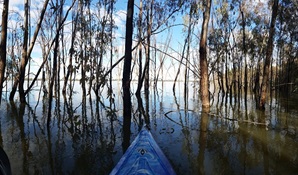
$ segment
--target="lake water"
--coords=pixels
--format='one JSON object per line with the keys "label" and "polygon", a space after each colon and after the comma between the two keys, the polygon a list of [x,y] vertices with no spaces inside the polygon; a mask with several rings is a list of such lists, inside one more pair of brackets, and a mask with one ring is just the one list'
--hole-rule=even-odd
{"label": "lake water", "polygon": [[[215,93],[212,99],[212,105],[210,113],[202,113],[195,83],[190,83],[188,97],[184,96],[183,83],[176,85],[175,95],[172,90],[173,82],[158,82],[158,87],[150,90],[149,99],[142,98],[145,113],[149,116],[152,135],[171,163],[177,174],[297,174],[298,170],[298,97],[294,93],[286,97],[273,97],[268,99],[265,112],[256,110],[254,97],[249,94],[246,100],[241,96],[236,98]],[[10,159],[13,175],[28,174],[108,174],[117,163],[123,154],[122,144],[125,140],[122,135],[123,128],[121,82],[113,82],[113,103],[110,103],[106,90],[102,90],[102,95],[97,101],[94,95],[83,96],[78,82],[75,87],[75,92],[70,100],[69,95],[64,100],[63,96],[54,98],[50,127],[47,127],[47,118],[48,104],[38,86],[29,96],[27,105],[21,105],[17,102],[13,103],[3,100],[0,109],[0,143]],[[130,142],[137,136],[140,126],[140,112],[137,99],[132,97],[133,111]],[[135,81],[132,91],[136,90]]]}

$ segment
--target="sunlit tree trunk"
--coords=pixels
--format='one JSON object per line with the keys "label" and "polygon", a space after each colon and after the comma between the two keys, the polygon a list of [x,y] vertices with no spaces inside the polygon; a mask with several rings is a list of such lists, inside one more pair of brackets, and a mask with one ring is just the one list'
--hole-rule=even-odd
{"label": "sunlit tree trunk", "polygon": [[3,1],[2,18],[1,34],[0,49],[0,105],[1,103],[2,93],[4,80],[5,78],[6,58],[6,54],[7,36],[7,24],[8,16],[9,4],[9,0],[5,0]]}
{"label": "sunlit tree trunk", "polygon": [[202,106],[203,108],[208,110],[210,107],[209,90],[208,71],[207,52],[207,41],[208,25],[210,16],[210,12],[211,4],[212,0],[206,0],[205,5],[205,10],[203,14],[203,21],[201,34],[200,47],[200,51],[199,49],[200,55],[200,93],[202,102]]}
{"label": "sunlit tree trunk", "polygon": [[272,17],[269,32],[269,37],[267,46],[266,57],[264,61],[263,78],[261,88],[260,100],[259,107],[261,109],[265,109],[266,98],[268,82],[269,80],[269,72],[273,50],[273,41],[275,33],[275,23],[278,11],[278,0],[274,0],[274,2],[272,8]]}
{"label": "sunlit tree trunk", "polygon": [[24,32],[23,41],[22,56],[19,71],[19,94],[20,100],[23,104],[25,102],[25,98],[24,87],[25,76],[26,66],[28,62],[27,49],[28,51],[28,24],[29,8],[29,4],[28,0],[25,0],[24,5],[24,23],[23,28]]}

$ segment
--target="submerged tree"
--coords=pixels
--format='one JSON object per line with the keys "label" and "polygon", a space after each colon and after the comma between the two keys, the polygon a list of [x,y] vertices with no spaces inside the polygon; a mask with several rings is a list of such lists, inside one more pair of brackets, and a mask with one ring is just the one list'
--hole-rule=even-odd
{"label": "submerged tree", "polygon": [[2,93],[2,92],[4,80],[6,64],[6,54],[7,36],[7,24],[8,16],[9,4],[9,0],[4,0],[3,3],[2,17],[1,30],[0,50],[0,103],[1,105]]}
{"label": "submerged tree", "polygon": [[26,95],[32,87],[35,81],[34,80],[25,92],[24,87],[25,75],[26,67],[27,65],[36,41],[42,23],[49,0],[45,1],[37,24],[32,38],[30,42],[29,49],[28,48],[28,40],[29,34],[28,32],[29,28],[28,24],[29,18],[29,1],[25,0],[24,9],[25,9],[24,16],[25,16],[23,30],[24,30],[23,43],[22,52],[22,56],[20,64],[19,73],[17,77],[14,82],[10,95],[9,99],[12,101],[14,97],[14,96],[18,86],[19,88],[20,101],[23,103],[25,102],[25,97]]}
{"label": "submerged tree", "polygon": [[[129,137],[130,135],[131,112],[131,97],[130,93],[131,71],[132,51],[132,45],[133,25],[134,5],[134,0],[129,0],[127,6],[126,25],[125,46],[125,55],[123,71],[122,83],[123,93],[123,106],[124,130],[124,134],[127,134]],[[128,148],[129,144],[128,142],[127,144],[123,145],[125,151]]]}
{"label": "submerged tree", "polygon": [[274,0],[274,2],[272,6],[272,15],[270,27],[269,32],[269,36],[266,54],[266,57],[264,61],[263,78],[261,88],[260,101],[258,105],[260,106],[257,106],[261,109],[265,109],[265,105],[266,99],[267,90],[269,78],[269,73],[273,50],[273,43],[275,32],[275,22],[277,17],[278,9],[278,0]]}
{"label": "submerged tree", "polygon": [[205,0],[204,2],[205,10],[204,8],[203,18],[202,29],[201,33],[200,46],[199,53],[200,51],[200,94],[202,102],[202,106],[204,109],[208,109],[210,108],[209,89],[208,65],[207,56],[207,42],[208,26],[210,15],[211,1],[213,0]]}

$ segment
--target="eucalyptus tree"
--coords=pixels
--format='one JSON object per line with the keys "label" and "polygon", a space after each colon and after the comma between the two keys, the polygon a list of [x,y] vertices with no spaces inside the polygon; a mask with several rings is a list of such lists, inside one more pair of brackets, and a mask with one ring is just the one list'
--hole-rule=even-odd
{"label": "eucalyptus tree", "polygon": [[[212,66],[211,67],[211,72],[216,72],[218,80],[218,83],[220,90],[224,95],[226,91],[229,91],[229,84],[228,67],[229,63],[228,56],[229,50],[228,46],[230,34],[229,13],[229,6],[228,2],[223,0],[224,1],[217,1],[216,3],[214,2],[212,13],[213,17],[211,21],[212,23],[209,36],[208,39],[209,45],[209,49],[216,57],[212,64],[212,60],[210,61]],[[225,76],[225,80],[224,82],[224,78]]]}
{"label": "eucalyptus tree", "polygon": [[[104,76],[105,70],[103,63],[104,56],[107,55],[107,51],[108,49],[113,50],[113,48],[109,48],[110,45],[113,39],[113,35],[111,35],[112,31],[116,26],[112,24],[114,23],[113,18],[113,6],[116,1],[103,0],[102,2],[99,1],[97,5],[98,11],[95,16],[98,21],[96,26],[95,45],[96,46],[94,50],[96,63],[93,67],[95,68],[96,82],[94,86],[94,90],[96,94],[98,94],[100,86],[104,84],[106,80]],[[110,54],[112,54],[111,51]],[[103,14],[102,12],[103,9]]]}
{"label": "eucalyptus tree", "polygon": [[7,39],[7,24],[8,18],[9,4],[9,0],[4,0],[3,3],[2,15],[1,28],[1,32],[0,49],[0,104],[1,104],[3,85],[5,78],[6,61],[6,57]]}
{"label": "eucalyptus tree", "polygon": [[292,83],[297,84],[298,78],[298,74],[297,70],[298,64],[297,60],[298,56],[298,37],[297,33],[298,29],[298,24],[297,20],[298,16],[298,1],[291,1],[281,0],[280,5],[279,12],[277,20],[277,30],[278,36],[277,40],[278,54],[278,60],[276,60],[276,72],[277,74],[275,82],[276,82],[275,86],[282,92],[289,92],[289,90],[296,90],[294,89],[290,89]]}
{"label": "eucalyptus tree", "polygon": [[187,31],[186,35],[187,35],[185,40],[184,43],[182,51],[181,59],[179,62],[178,70],[177,71],[174,81],[173,87],[173,91],[175,91],[176,82],[180,73],[180,70],[181,66],[185,58],[185,72],[184,76],[185,84],[184,89],[185,93],[184,93],[186,97],[187,85],[187,81],[189,77],[188,76],[189,58],[190,47],[191,41],[194,25],[196,21],[193,16],[196,14],[197,10],[197,5],[195,2],[191,2],[189,9],[189,13],[185,18],[185,20],[184,20],[187,26]]}
{"label": "eucalyptus tree", "polygon": [[[125,56],[123,68],[122,84],[123,92],[123,112],[124,124],[123,122],[124,130],[124,134],[126,134],[128,138],[131,138],[130,137],[131,114],[131,109],[132,105],[130,92],[130,88],[131,76],[130,78],[131,72],[132,52],[133,28],[133,24],[134,6],[134,0],[128,0],[127,6],[126,23],[125,44]],[[128,142],[125,142],[126,144],[123,145],[125,151],[127,149],[129,145],[129,139],[128,140]]]}
{"label": "eucalyptus tree", "polygon": [[[151,58],[152,56],[150,48],[154,46],[151,45],[151,37],[171,27],[170,23],[175,17],[176,13],[178,13],[186,3],[186,1],[172,1],[152,0],[141,1],[143,6],[142,11],[143,16],[138,15],[140,20],[138,25],[142,24],[142,28],[144,35],[144,40],[143,44],[145,48],[145,64],[143,69],[139,68],[139,71],[143,72],[138,72],[141,77],[139,77],[138,87],[136,93],[139,94],[142,87],[144,80],[145,82],[144,87],[147,93],[149,89],[150,73],[150,63],[152,60]],[[141,64],[138,66],[143,66]]]}
{"label": "eucalyptus tree", "polygon": [[9,99],[12,101],[14,97],[14,96],[18,86],[19,88],[19,92],[20,100],[23,104],[26,100],[25,99],[26,94],[29,92],[32,87],[33,86],[29,86],[27,90],[25,92],[24,87],[25,73],[27,64],[30,57],[31,57],[31,53],[33,49],[40,29],[49,0],[45,1],[38,21],[32,38],[28,49],[28,40],[29,34],[28,32],[29,28],[28,24],[29,18],[29,2],[30,1],[26,0],[24,2],[24,22],[23,29],[24,33],[23,37],[22,58],[20,62],[19,74],[15,80],[11,91]]}
{"label": "eucalyptus tree", "polygon": [[243,37],[242,41],[242,45],[243,49],[242,47],[244,53],[242,54],[244,59],[245,64],[244,67],[244,84],[245,98],[247,97],[248,83],[248,73],[247,60],[246,56],[247,56],[246,37],[246,29],[245,31],[246,26],[246,22],[245,13],[247,9],[245,8],[244,7],[244,3],[243,3],[239,5],[241,7],[239,7],[241,15],[242,21],[242,36],[243,34],[242,39]]}
{"label": "eucalyptus tree", "polygon": [[[218,84],[221,84],[223,93],[232,93],[232,86],[235,85],[235,76],[231,78],[230,74],[231,72],[231,65],[233,65],[232,70],[236,74],[235,66],[236,68],[235,63],[239,60],[234,60],[235,48],[236,46],[234,33],[237,26],[237,16],[234,2],[230,2],[226,0],[214,2],[213,8],[213,12],[212,27],[209,37],[209,43],[210,49],[216,56],[216,60],[210,60],[211,67],[211,71],[216,71],[220,80]],[[214,67],[217,63],[217,71],[215,67]]]}
{"label": "eucalyptus tree", "polygon": [[200,94],[202,102],[202,106],[204,110],[208,110],[210,107],[209,88],[208,66],[207,55],[207,45],[208,25],[210,16],[210,12],[212,0],[206,0],[203,2],[204,6],[203,19],[201,34],[200,43],[200,50],[199,48],[200,56]]}
{"label": "eucalyptus tree", "polygon": [[14,23],[10,23],[10,27],[8,29],[8,34],[7,49],[6,51],[8,55],[6,56],[7,62],[6,73],[7,79],[11,80],[11,87],[12,87],[18,72],[19,66],[19,61],[21,57],[21,53],[22,39],[23,38],[22,34],[23,32],[20,26],[22,26],[22,22],[23,18],[21,16],[18,12],[10,11],[10,13],[8,21],[13,20],[16,22]]}
{"label": "eucalyptus tree", "polygon": [[259,108],[264,109],[265,109],[265,105],[266,101],[267,90],[269,78],[269,70],[271,62],[273,50],[273,44],[275,32],[275,23],[278,13],[278,8],[279,4],[278,0],[274,0],[272,7],[272,14],[270,26],[269,31],[269,35],[266,53],[266,57],[264,61],[263,78],[261,88],[260,101],[258,105]]}
{"label": "eucalyptus tree", "polygon": [[139,10],[138,19],[138,44],[139,42],[138,51],[139,68],[138,70],[139,74],[138,75],[138,84],[136,94],[139,98],[140,96],[140,91],[142,87],[142,74],[143,70],[142,65],[143,67],[142,60],[143,59],[142,57],[143,53],[142,48],[143,47],[141,43],[142,43],[143,31],[143,0],[140,0]]}
{"label": "eucalyptus tree", "polygon": [[[78,23],[76,21],[78,21],[79,14],[74,11],[72,13],[72,21],[75,21],[73,22],[71,24],[71,38],[69,51],[68,64],[66,74],[64,77],[64,81],[62,90],[62,94],[65,95],[66,95],[66,91],[69,79],[71,80],[72,78],[73,72],[75,72],[75,69],[73,63],[73,58],[75,54],[75,47],[74,49],[76,35],[77,33]],[[70,89],[72,89],[71,86],[72,83],[70,81]],[[72,90],[70,90],[70,97],[72,93]],[[74,1],[76,0],[72,0]]]}
{"label": "eucalyptus tree", "polygon": [[63,0],[60,0],[60,2],[57,1],[55,5],[55,7],[58,9],[54,9],[56,12],[56,16],[55,14],[56,21],[57,21],[55,25],[57,33],[56,32],[56,36],[53,41],[54,42],[53,55],[53,59],[51,75],[50,83],[49,88],[49,102],[48,117],[47,124],[49,125],[51,117],[51,109],[53,96],[54,86],[56,87],[58,81],[57,81],[58,63],[59,56],[60,52],[59,53],[60,37],[61,33],[60,35],[61,30],[60,25],[62,22],[63,14],[63,10],[64,4]]}
{"label": "eucalyptus tree", "polygon": [[19,70],[19,78],[18,76],[19,81],[18,86],[19,84],[19,92],[20,100],[23,104],[25,101],[24,87],[25,74],[26,68],[28,61],[29,57],[28,59],[27,51],[28,47],[29,27],[28,22],[29,24],[29,2],[30,1],[26,0],[24,2],[24,20],[23,29],[24,31],[23,40],[22,57]]}
{"label": "eucalyptus tree", "polygon": [[[111,44],[113,38],[112,31],[115,27],[112,13],[114,9],[114,5],[115,1],[101,0],[96,2],[89,0],[87,1],[79,0],[76,7],[77,11],[73,11],[72,18],[71,31],[72,29],[69,53],[68,68],[64,80],[62,92],[65,96],[66,92],[68,83],[72,87],[68,81],[76,77],[72,77],[78,71],[80,71],[81,78],[80,79],[80,84],[82,85],[83,93],[85,93],[87,87],[86,84],[87,82],[89,86],[88,89],[88,94],[90,94],[92,89],[98,96],[100,87],[106,82],[104,59],[108,52],[109,46],[113,47]],[[72,88],[70,88],[70,95],[72,92]],[[112,52],[113,48],[110,48]]]}
{"label": "eucalyptus tree", "polygon": [[249,65],[250,69],[251,81],[251,87],[253,92],[259,97],[260,85],[261,65],[261,61],[265,54],[266,48],[266,40],[268,40],[268,35],[265,29],[268,24],[268,21],[257,14],[253,13],[253,15],[251,12],[250,19],[252,24],[253,22],[254,26],[251,30],[250,35],[247,39],[248,46],[247,49],[247,53],[250,58]]}

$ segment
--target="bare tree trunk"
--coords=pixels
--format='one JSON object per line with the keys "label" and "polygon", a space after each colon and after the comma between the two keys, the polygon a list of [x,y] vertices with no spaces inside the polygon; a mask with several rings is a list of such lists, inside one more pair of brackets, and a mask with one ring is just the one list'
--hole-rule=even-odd
{"label": "bare tree trunk", "polygon": [[204,110],[209,110],[210,106],[209,92],[208,71],[207,52],[207,41],[208,25],[210,16],[210,12],[211,4],[212,0],[206,0],[205,5],[205,10],[203,14],[203,21],[201,34],[200,47],[200,51],[199,49],[200,55],[200,75],[201,73],[200,80],[200,93],[202,102],[202,106]]}
{"label": "bare tree trunk", "polygon": [[[110,36],[111,34],[110,49],[111,49],[110,52],[110,68],[112,68],[113,64],[113,38],[112,40],[113,34],[113,16],[114,4],[114,0],[111,0],[110,11],[110,22],[111,32]],[[110,77],[110,93],[109,91],[110,97],[110,107],[112,110],[113,97],[112,92],[113,94],[113,87],[112,83],[113,79],[112,72],[111,70]]]}
{"label": "bare tree trunk", "polygon": [[7,24],[8,18],[9,4],[9,0],[5,0],[3,1],[2,18],[1,34],[0,49],[0,103],[1,105],[2,93],[5,74],[6,62],[6,54],[7,36]]}
{"label": "bare tree trunk", "polygon": [[[93,59],[95,54],[94,55],[93,48],[89,55],[89,59],[88,59],[91,69],[88,71],[90,71],[89,76],[89,80],[88,95],[91,95],[92,83],[95,77],[94,74],[94,69],[93,69],[95,64],[94,63]],[[92,20],[91,7],[90,9],[91,3],[89,2],[87,6],[88,10],[88,17],[90,21],[89,24],[89,29],[92,29]],[[92,40],[93,30],[89,30],[88,36],[89,34],[88,41],[88,45],[92,46],[90,47],[95,47],[92,44]],[[112,30],[113,26],[112,19],[111,21],[111,38],[113,35]],[[111,55],[112,53],[112,41],[111,39]],[[111,2],[112,5],[110,6],[113,6],[113,0]],[[111,12],[111,18],[113,17]],[[111,57],[111,63],[112,61],[112,55]]]}
{"label": "bare tree trunk", "polygon": [[[155,83],[157,87],[157,83],[159,79],[159,76],[161,76],[162,82],[163,84],[163,78],[164,64],[166,56],[166,54],[163,54],[162,57],[161,55],[159,60],[160,62],[159,68],[157,72],[156,83]],[[167,53],[168,49],[170,45],[172,34],[169,33],[166,40],[165,48],[163,52],[166,53]]]}
{"label": "bare tree trunk", "polygon": [[141,43],[142,41],[142,21],[143,17],[142,19],[143,11],[143,5],[142,0],[140,0],[140,7],[138,23],[138,40],[139,44],[138,49],[139,65],[138,80],[138,85],[136,93],[136,95],[140,97],[140,93],[142,86],[143,83],[142,78],[142,70],[143,72],[142,68],[143,64],[142,66],[142,47],[143,47]]}
{"label": "bare tree trunk", "polygon": [[[188,95],[189,87],[188,89],[189,77],[189,66],[190,58],[189,60],[190,50],[190,46],[192,38],[191,39],[192,25],[192,20],[193,16],[192,18],[193,12],[193,5],[191,5],[189,17],[189,21],[188,32],[187,41],[186,56],[185,60],[186,60],[185,66],[184,85],[184,93],[185,99],[189,98],[188,97]],[[189,100],[187,100],[185,100],[187,101]],[[186,107],[185,109],[187,109]]]}
{"label": "bare tree trunk", "polygon": [[[124,138],[126,136],[130,137],[131,114],[131,109],[132,103],[131,105],[130,84],[131,79],[130,75],[131,71],[132,51],[132,45],[133,25],[134,4],[134,0],[128,0],[127,8],[126,25],[125,47],[125,55],[123,71],[122,83],[123,93],[123,115],[124,121],[123,126]],[[130,142],[125,142],[123,146],[124,150],[128,149],[129,143]]]}
{"label": "bare tree trunk", "polygon": [[[183,62],[184,57],[185,53],[185,50],[187,50],[186,63],[185,62],[186,69],[184,70],[187,70],[188,64],[188,60],[187,60],[189,53],[188,54],[189,50],[190,39],[192,28],[192,19],[193,7],[191,4],[189,15],[189,21],[187,33],[187,38],[185,40],[182,52],[181,61],[180,59],[179,65],[175,78],[173,86],[173,91],[175,91],[176,82],[177,82],[179,74],[180,74],[180,69]],[[185,76],[184,78],[186,78]]]}
{"label": "bare tree trunk", "polygon": [[[147,14],[147,43],[145,48],[146,56],[145,71],[144,69],[145,77],[145,81],[144,85],[145,89],[146,92],[148,91],[149,93],[149,90],[150,82],[149,84],[150,78],[150,74],[149,76],[150,68],[150,55],[151,37],[152,30],[153,14],[153,8],[154,0],[152,0],[150,6],[150,10],[148,5]],[[149,94],[147,93],[145,93],[145,94]]]}
{"label": "bare tree trunk", "polygon": [[183,63],[184,56],[187,43],[188,43],[187,40],[187,38],[184,43],[183,49],[182,52],[181,59],[179,60],[179,64],[176,75],[174,81],[172,91],[173,89],[173,93],[175,91],[176,83],[178,79],[180,72],[181,66]]}
{"label": "bare tree trunk", "polygon": [[228,57],[229,53],[227,45],[226,48],[225,53],[226,51],[225,56],[225,79],[226,87],[226,91],[228,94],[230,90],[229,81],[229,76],[228,65],[228,61],[229,55]]}
{"label": "bare tree trunk", "polygon": [[[66,95],[66,91],[67,85],[69,78],[70,77],[72,76],[73,68],[72,62],[73,58],[74,50],[74,44],[76,35],[77,27],[77,23],[75,22],[73,23],[72,24],[73,29],[72,31],[71,44],[69,54],[69,64],[67,68],[67,73],[65,78],[63,87],[62,92],[63,95]],[[75,14],[75,17],[73,17],[74,21],[77,21],[78,19],[78,14]],[[76,0],[72,0],[74,1]]]}
{"label": "bare tree trunk", "polygon": [[24,24],[23,28],[24,32],[23,45],[22,52],[22,56],[19,73],[19,95],[21,103],[25,103],[26,100],[25,99],[24,87],[25,75],[26,66],[28,62],[28,57],[27,53],[28,49],[28,27],[29,29],[28,23],[29,7],[28,0],[25,0],[24,5]]}
{"label": "bare tree trunk", "polygon": [[[55,39],[55,46],[53,52],[53,61],[52,74],[49,87],[49,102],[47,124],[49,126],[51,119],[51,112],[52,104],[53,94],[53,90],[56,78],[57,78],[57,70],[58,70],[57,66],[59,50],[59,40],[60,30],[60,26],[62,19],[61,20],[62,16],[63,4],[61,1],[60,6],[59,12],[57,15],[57,36]],[[58,4],[57,5],[58,7]]]}
{"label": "bare tree trunk", "polygon": [[[51,49],[52,47],[55,43],[57,36],[59,39],[59,35],[60,31],[62,28],[65,21],[68,16],[69,12],[72,8],[74,5],[76,0],[74,0],[72,4],[68,9],[63,19],[59,24],[59,25],[57,28],[56,34],[54,38],[49,46],[48,50],[47,51],[44,55],[44,59],[37,72],[28,89],[26,90],[25,95],[28,93],[33,86],[39,75],[45,64],[46,64],[46,68],[48,71],[46,72],[49,72],[50,66],[47,64],[45,63],[48,63],[47,60],[50,54]],[[37,36],[38,32],[39,31],[35,30],[34,36],[32,39],[29,50],[28,54],[30,54],[33,49],[34,44]],[[42,12],[42,16],[39,20],[38,25],[39,30],[40,28],[43,17],[45,11],[43,10],[46,10],[46,6],[44,3],[44,6]],[[11,96],[10,94],[10,100],[14,99],[13,98],[12,94]],[[50,79],[50,74],[48,74],[49,78],[47,79]],[[48,0],[45,2],[46,4],[48,1]]]}
{"label": "bare tree trunk", "polygon": [[269,78],[269,72],[273,50],[273,41],[275,33],[275,23],[278,11],[278,0],[274,0],[274,2],[272,8],[272,17],[269,32],[269,36],[266,54],[266,58],[264,61],[263,78],[261,87],[260,102],[258,107],[264,110],[265,108],[266,99],[267,89]]}
{"label": "bare tree trunk", "polygon": [[242,5],[240,8],[242,19],[242,28],[243,38],[242,42],[244,54],[243,53],[244,62],[245,66],[244,64],[244,88],[245,98],[247,97],[248,83],[247,63],[246,56],[247,56],[246,41],[245,29],[246,23],[243,10],[242,7],[243,9]]}
{"label": "bare tree trunk", "polygon": [[[23,70],[24,72],[22,73],[21,73],[21,69],[18,71],[20,71],[18,76],[16,78],[13,85],[9,98],[9,100],[13,100],[18,85],[22,87],[20,91],[23,95],[20,94],[20,98],[21,102],[25,102],[25,95],[27,94],[32,86],[28,86],[28,88],[25,93],[23,88],[24,80],[25,77],[24,76],[23,78],[22,85],[20,85],[20,80],[21,74],[25,75],[25,69],[28,62],[28,58],[30,58],[31,54],[33,49],[43,20],[45,12],[46,11],[49,0],[46,0],[44,3],[42,11],[41,9],[41,14],[36,27],[32,38],[30,42],[29,48],[27,51],[27,45],[26,48],[26,56],[22,54],[22,63],[24,57],[24,63],[27,63],[23,65]],[[25,22],[28,26],[28,18],[27,21],[27,22],[25,18],[24,25],[24,42],[25,42],[25,34],[27,30],[27,39],[26,44],[28,41],[28,27],[27,28],[26,27]],[[27,2],[27,12],[28,10],[28,0],[26,0]],[[25,11],[26,9],[26,2],[25,4]],[[23,62],[22,64],[21,62],[21,68],[22,66]],[[26,14],[25,13],[25,17],[26,19]],[[24,52],[24,48],[23,46],[23,50]],[[27,16],[28,17],[28,13]],[[22,101],[23,99],[24,101]]]}

